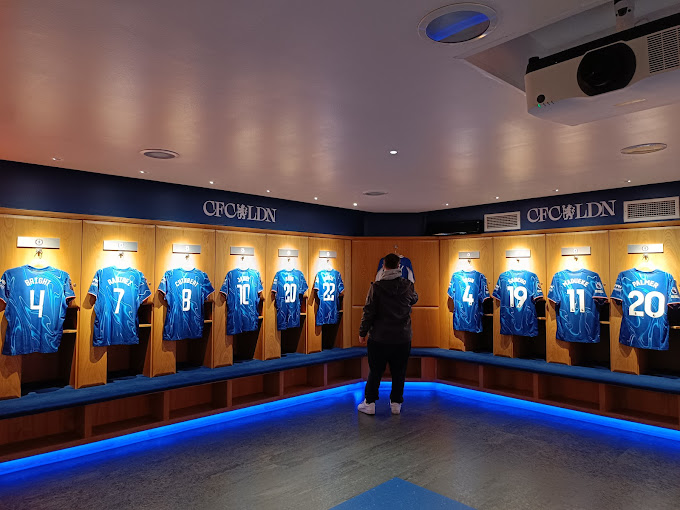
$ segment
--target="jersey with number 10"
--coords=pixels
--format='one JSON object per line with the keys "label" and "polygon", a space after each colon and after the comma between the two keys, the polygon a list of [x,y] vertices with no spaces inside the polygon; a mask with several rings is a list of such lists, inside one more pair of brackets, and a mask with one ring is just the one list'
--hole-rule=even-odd
{"label": "jersey with number 10", "polygon": [[453,273],[448,291],[448,296],[452,299],[454,304],[453,317],[453,329],[459,331],[465,331],[478,333],[482,331],[483,302],[490,297],[488,290],[487,278],[481,273],[475,270],[468,271],[462,270]]}
{"label": "jersey with number 10", "polygon": [[2,355],[16,355],[29,354],[34,352],[49,353],[57,352],[61,341],[68,300],[75,298],[69,274],[49,266],[41,269],[26,265],[7,270],[0,279],[0,300],[6,303],[5,314],[8,326],[2,351]]}
{"label": "jersey with number 10", "polygon": [[283,330],[300,326],[300,309],[301,305],[299,296],[305,293],[308,289],[308,285],[302,272],[296,268],[292,270],[281,270],[275,274],[272,286],[272,291],[276,296],[277,318],[277,330]]}
{"label": "jersey with number 10", "polygon": [[661,270],[643,271],[636,269],[630,269],[619,273],[617,278],[611,298],[621,302],[623,314],[619,338],[621,344],[644,349],[669,350],[669,326],[667,314],[667,305],[680,305],[680,298],[675,280],[672,275]]}
{"label": "jersey with number 10", "polygon": [[220,291],[227,298],[227,335],[234,335],[244,332],[258,330],[258,307],[260,300],[260,295],[263,290],[260,274],[256,269],[241,269],[237,268],[228,272]]}
{"label": "jersey with number 10", "polygon": [[534,337],[538,335],[538,321],[534,302],[544,297],[538,277],[535,273],[525,270],[507,270],[500,275],[492,296],[500,301],[500,312],[501,334],[508,335],[516,335]]}
{"label": "jersey with number 10", "polygon": [[93,346],[124,345],[139,344],[138,332],[139,328],[138,310],[143,301],[151,294],[146,278],[139,270],[132,268],[119,269],[113,266],[97,270],[88,292],[96,298],[94,308],[95,316],[93,340]]}
{"label": "jersey with number 10", "polygon": [[585,269],[575,271],[564,270],[554,274],[548,294],[548,299],[556,305],[557,339],[570,342],[595,343],[600,342],[600,305],[608,300],[600,276],[595,272]]}
{"label": "jersey with number 10", "polygon": [[322,270],[317,273],[313,287],[317,292],[319,299],[319,305],[316,316],[316,325],[335,324],[339,321],[339,301],[340,295],[344,290],[344,284],[340,273],[334,269],[329,270]]}
{"label": "jersey with number 10", "polygon": [[163,340],[171,341],[202,338],[203,334],[204,320],[203,305],[205,300],[215,291],[206,273],[195,268],[188,271],[180,268],[166,271],[159,284],[158,290],[164,295],[167,303],[167,309],[163,333]]}

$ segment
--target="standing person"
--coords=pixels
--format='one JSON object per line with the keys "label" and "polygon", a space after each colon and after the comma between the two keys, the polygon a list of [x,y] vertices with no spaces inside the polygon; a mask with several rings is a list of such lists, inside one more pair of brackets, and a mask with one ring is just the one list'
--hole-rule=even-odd
{"label": "standing person", "polygon": [[367,343],[368,361],[370,370],[365,390],[365,399],[358,407],[358,411],[371,415],[375,414],[375,402],[378,398],[379,385],[387,364],[389,364],[392,377],[392,385],[390,404],[392,414],[400,414],[408,359],[410,354],[412,334],[411,321],[411,308],[419,299],[412,282],[402,277],[399,255],[390,254],[385,257],[385,270],[379,281],[372,283],[367,296],[359,332],[359,342],[363,345]]}

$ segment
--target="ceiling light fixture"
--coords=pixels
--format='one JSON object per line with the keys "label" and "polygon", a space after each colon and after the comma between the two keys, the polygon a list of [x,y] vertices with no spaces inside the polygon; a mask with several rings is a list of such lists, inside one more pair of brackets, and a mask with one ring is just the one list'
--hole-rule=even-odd
{"label": "ceiling light fixture", "polygon": [[143,174],[147,173],[143,170],[138,171],[141,173],[139,174]]}
{"label": "ceiling light fixture", "polygon": [[163,160],[174,159],[179,157],[179,153],[170,150],[164,149],[145,149],[139,152],[145,156],[154,159],[158,159]]}
{"label": "ceiling light fixture", "polygon": [[265,191],[268,193],[270,193],[270,190],[268,189]]}
{"label": "ceiling light fixture", "polygon": [[445,206],[449,206],[449,203],[445,203]]}
{"label": "ceiling light fixture", "polygon": [[557,188],[553,191],[558,192],[559,192],[559,188],[558,190]]}
{"label": "ceiling light fixture", "polygon": [[61,161],[64,159],[60,157],[52,157],[52,160],[55,161]]}
{"label": "ceiling light fixture", "polygon": [[382,196],[387,194],[389,193],[385,191],[376,190],[372,191],[366,191],[362,193],[363,195],[371,197]]}
{"label": "ceiling light fixture", "polygon": [[667,144],[663,143],[645,143],[641,144],[633,145],[621,149],[621,154],[644,154],[656,152],[663,150],[667,148]]}
{"label": "ceiling light fixture", "polygon": [[314,197],[315,202],[317,199],[318,201],[318,197]]}
{"label": "ceiling light fixture", "polygon": [[397,150],[391,150],[388,152],[392,155],[394,155],[398,154],[398,151]]}
{"label": "ceiling light fixture", "polygon": [[214,181],[209,181],[209,184],[212,184],[210,185],[214,184]]}
{"label": "ceiling light fixture", "polygon": [[627,183],[631,183],[632,182],[631,179],[627,179],[626,181]]}
{"label": "ceiling light fixture", "polygon": [[497,200],[501,197],[498,196],[496,196],[495,199]]}
{"label": "ceiling light fixture", "polygon": [[489,34],[497,26],[497,14],[492,8],[476,3],[459,3],[434,10],[425,16],[418,24],[418,30],[421,37],[429,42],[441,44],[455,44],[482,38]]}
{"label": "ceiling light fixture", "polygon": [[355,207],[359,206],[358,205],[358,203],[354,202],[353,205]]}

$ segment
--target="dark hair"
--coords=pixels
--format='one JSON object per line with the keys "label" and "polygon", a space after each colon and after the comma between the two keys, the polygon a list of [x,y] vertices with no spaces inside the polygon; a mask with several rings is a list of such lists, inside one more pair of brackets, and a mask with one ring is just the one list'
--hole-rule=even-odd
{"label": "dark hair", "polygon": [[395,269],[399,267],[400,261],[400,257],[393,253],[391,253],[385,256],[385,268],[388,269]]}

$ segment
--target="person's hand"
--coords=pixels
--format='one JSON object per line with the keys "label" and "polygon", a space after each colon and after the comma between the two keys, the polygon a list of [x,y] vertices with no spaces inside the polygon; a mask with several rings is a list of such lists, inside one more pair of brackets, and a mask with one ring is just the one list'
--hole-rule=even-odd
{"label": "person's hand", "polygon": [[366,345],[367,341],[367,336],[359,336],[359,341],[360,345]]}

